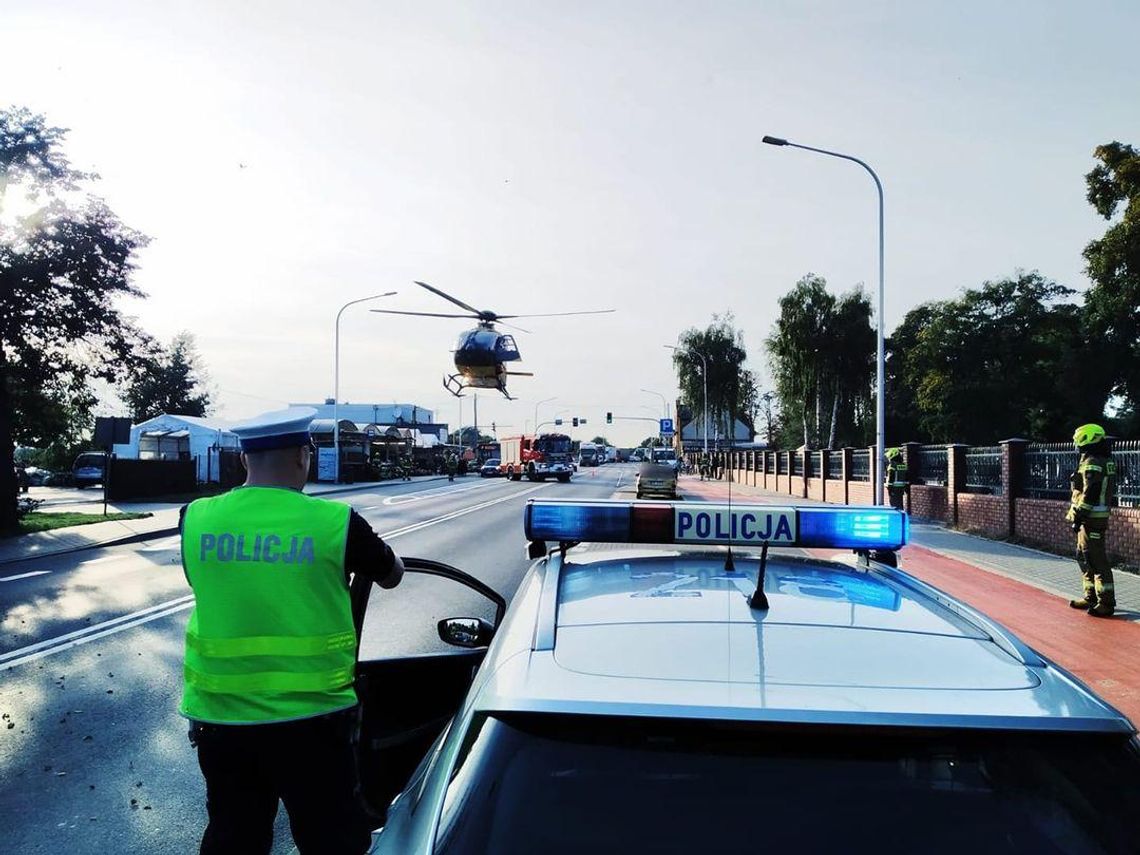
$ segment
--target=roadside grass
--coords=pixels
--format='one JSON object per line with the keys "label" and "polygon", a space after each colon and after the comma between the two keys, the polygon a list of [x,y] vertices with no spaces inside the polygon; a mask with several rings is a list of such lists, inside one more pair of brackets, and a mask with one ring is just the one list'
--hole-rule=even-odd
{"label": "roadside grass", "polygon": [[24,516],[19,522],[17,530],[2,536],[10,537],[29,533],[47,531],[65,527],[86,525],[110,521],[139,519],[153,516],[149,513],[112,513],[105,516],[101,514],[33,512]]}

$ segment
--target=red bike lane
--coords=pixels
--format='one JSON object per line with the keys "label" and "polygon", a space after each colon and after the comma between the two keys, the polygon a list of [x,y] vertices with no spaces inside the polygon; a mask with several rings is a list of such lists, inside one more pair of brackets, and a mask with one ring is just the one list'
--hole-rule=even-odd
{"label": "red bike lane", "polygon": [[[1122,620],[1095,618],[1069,607],[1065,599],[1017,580],[912,543],[899,551],[901,569],[966,603],[1008,628],[1026,643],[1073,674],[1135,722],[1140,722],[1140,624]],[[725,482],[686,480],[681,486],[686,499],[726,502],[730,494]],[[765,504],[788,504],[794,499],[759,493],[754,489],[733,484],[731,494],[734,500]],[[832,558],[836,550],[807,550],[820,558]],[[1074,563],[1074,585],[1078,572]]]}

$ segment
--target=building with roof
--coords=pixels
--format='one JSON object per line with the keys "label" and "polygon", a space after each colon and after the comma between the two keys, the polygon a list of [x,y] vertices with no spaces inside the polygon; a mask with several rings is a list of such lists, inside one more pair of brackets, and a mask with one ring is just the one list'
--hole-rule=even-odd
{"label": "building with roof", "polygon": [[225,453],[236,454],[240,451],[240,440],[230,429],[233,422],[224,419],[164,413],[131,426],[130,443],[113,446],[113,453],[121,458],[149,460],[184,460],[195,459],[197,463],[197,478],[199,482],[219,482],[222,463],[221,458]]}

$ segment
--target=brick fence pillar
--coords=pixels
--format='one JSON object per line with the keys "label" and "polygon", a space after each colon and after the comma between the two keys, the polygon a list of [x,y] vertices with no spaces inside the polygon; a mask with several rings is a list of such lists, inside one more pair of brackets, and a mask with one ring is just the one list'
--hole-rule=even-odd
{"label": "brick fence pillar", "polygon": [[808,495],[808,485],[810,466],[811,462],[810,459],[811,451],[806,446],[803,451],[803,456],[802,467],[798,487],[798,498],[806,498]]}
{"label": "brick fence pillar", "polygon": [[824,502],[828,502],[828,490],[827,492],[830,456],[832,452],[828,449],[823,449],[821,452],[820,464],[821,472],[815,474],[821,479],[821,497]]}
{"label": "brick fence pillar", "polygon": [[1016,499],[1020,492],[1024,473],[1024,455],[1028,441],[1021,438],[1011,438],[1000,442],[1002,450],[1001,465],[1002,494],[1007,506],[1007,527],[1010,536],[1014,536],[1016,532]]}
{"label": "brick fence pillar", "polygon": [[[881,470],[881,462],[878,458],[878,451],[877,446],[870,446],[869,449],[871,500],[873,505],[877,494],[878,484],[882,477]],[[885,488],[883,494],[884,502],[888,504]]]}
{"label": "brick fence pillar", "polygon": [[967,449],[967,445],[954,443],[946,445],[947,455],[947,507],[948,521],[952,526],[957,527],[959,521],[958,508],[958,493],[964,489],[966,475],[965,454]]}
{"label": "brick fence pillar", "polygon": [[849,504],[850,500],[850,495],[849,486],[851,478],[853,448],[845,447],[842,451],[842,479],[843,483],[842,492],[842,500],[843,504]]}
{"label": "brick fence pillar", "polygon": [[[908,442],[899,447],[902,449],[903,461],[906,467],[908,485],[916,484],[918,481],[919,452],[921,448],[921,444],[916,442]],[[905,506],[908,513],[912,513],[910,489],[907,487],[905,499]]]}

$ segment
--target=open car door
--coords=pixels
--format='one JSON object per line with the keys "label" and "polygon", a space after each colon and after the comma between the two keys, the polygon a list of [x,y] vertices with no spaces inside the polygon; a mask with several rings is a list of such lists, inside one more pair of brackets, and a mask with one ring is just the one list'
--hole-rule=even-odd
{"label": "open car door", "polygon": [[[446,641],[460,646],[445,652],[361,660],[358,651],[369,601],[375,589],[378,596],[389,596],[399,589],[376,589],[365,578],[354,578],[349,588],[358,640],[356,691],[361,703],[361,729],[357,749],[363,801],[381,826],[391,801],[404,787],[429,748],[462,704],[495,629],[499,626],[506,609],[506,599],[480,581],[451,566],[425,559],[403,558],[406,574],[422,574],[446,579],[472,590],[495,605],[493,624],[455,621],[459,631]],[[439,635],[444,638],[447,619],[439,623]]]}

